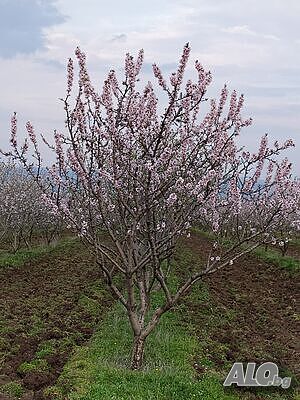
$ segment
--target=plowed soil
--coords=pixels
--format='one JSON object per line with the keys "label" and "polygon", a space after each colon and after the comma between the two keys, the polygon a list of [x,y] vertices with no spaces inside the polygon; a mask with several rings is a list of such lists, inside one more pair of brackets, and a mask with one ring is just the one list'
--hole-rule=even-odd
{"label": "plowed soil", "polygon": [[[203,340],[203,336],[208,336],[207,345],[207,354],[211,361],[222,369],[226,362],[255,362],[259,364],[268,361],[273,361],[278,365],[282,375],[288,373],[293,376],[293,385],[298,385],[300,377],[300,343],[299,339],[300,327],[299,321],[300,291],[300,273],[291,274],[275,266],[266,263],[251,255],[246,255],[231,266],[204,278],[210,294],[209,300],[200,304],[188,303],[188,307],[191,312],[190,319],[198,334],[199,340]],[[195,234],[184,242],[193,252],[203,258],[207,257],[211,249],[211,243],[204,237]],[[207,324],[211,313],[217,314],[221,323]],[[290,250],[289,255],[299,259],[300,249],[295,246]],[[226,348],[225,359],[223,352],[218,351],[217,347]],[[257,399],[264,398],[254,393],[250,398]]]}
{"label": "plowed soil", "polygon": [[[11,382],[22,385],[25,390],[22,399],[43,399],[43,389],[54,384],[71,352],[73,347],[86,341],[91,335],[101,316],[110,305],[112,301],[109,295],[100,299],[91,288],[98,284],[103,287],[99,271],[96,267],[87,249],[81,244],[77,242],[67,246],[60,251],[48,254],[17,268],[4,268],[0,269],[1,290],[0,295],[0,387]],[[5,394],[0,395],[1,400],[11,398]],[[89,303],[94,305],[96,301],[97,307],[88,307]]]}
{"label": "plowed soil", "polygon": [[[24,392],[19,398],[23,400],[39,400],[46,399],[42,391],[47,387],[54,384],[61,372],[75,345],[82,344],[91,336],[95,327],[114,300],[105,291],[102,295],[95,291],[95,287],[103,287],[100,273],[87,249],[77,242],[60,251],[47,254],[18,268],[0,268],[1,291],[0,296],[0,386],[12,382],[22,385]],[[267,264],[250,255],[244,257],[233,265],[203,279],[209,290],[209,297],[207,301],[191,301],[188,296],[185,300],[190,312],[188,318],[201,342],[205,336],[207,357],[216,367],[222,369],[226,362],[253,362],[275,361],[279,366],[281,371],[288,371],[296,377],[300,375],[299,332],[299,275],[292,275],[275,266]],[[199,235],[195,234],[184,241],[184,245],[190,249],[196,258],[206,258],[211,247],[209,240]],[[211,314],[223,323],[209,323]],[[16,397],[0,394],[0,400],[10,400]],[[254,393],[250,394],[254,400],[264,398]],[[294,256],[299,255],[299,249],[295,247]]]}

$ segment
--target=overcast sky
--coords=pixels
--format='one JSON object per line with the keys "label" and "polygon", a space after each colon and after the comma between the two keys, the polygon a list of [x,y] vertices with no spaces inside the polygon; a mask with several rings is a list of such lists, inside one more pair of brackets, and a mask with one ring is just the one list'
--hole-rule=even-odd
{"label": "overcast sky", "polygon": [[1,148],[8,143],[10,114],[17,110],[20,121],[31,119],[37,130],[50,136],[53,129],[63,127],[64,116],[61,102],[57,100],[65,94],[65,68],[68,57],[73,56],[77,44],[87,53],[88,61],[96,87],[100,88],[107,72],[111,67],[120,71],[126,51],[136,54],[141,47],[145,49],[145,61],[144,76],[147,81],[150,77],[150,65],[156,61],[167,75],[174,71],[184,43],[189,42],[192,48],[191,60],[199,59],[207,69],[211,69],[214,79],[210,94],[215,97],[225,82],[230,88],[245,94],[246,99],[244,111],[245,117],[252,116],[255,123],[242,134],[242,142],[254,151],[261,135],[268,132],[272,141],[293,138],[297,148],[286,153],[294,163],[295,174],[300,174],[300,128],[300,0],[126,0],[111,1],[93,0],[0,0],[0,128]]}

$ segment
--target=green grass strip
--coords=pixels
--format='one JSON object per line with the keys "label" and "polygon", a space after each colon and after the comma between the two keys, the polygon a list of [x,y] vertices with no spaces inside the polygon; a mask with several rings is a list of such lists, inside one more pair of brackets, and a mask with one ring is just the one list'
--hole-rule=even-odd
{"label": "green grass strip", "polygon": [[[144,367],[142,371],[132,371],[128,369],[132,339],[132,335],[126,315],[121,304],[116,304],[112,310],[103,321],[87,346],[79,348],[66,366],[56,386],[47,390],[57,399],[84,400],[176,400],[188,399],[219,400],[238,400],[238,397],[223,388],[221,379],[214,374],[205,374],[201,379],[197,379],[193,364],[193,356],[199,351],[198,342],[194,336],[188,333],[181,320],[180,313],[175,310],[164,315],[155,331],[150,335],[146,343]],[[156,292],[152,303],[161,304],[161,293]]]}
{"label": "green grass strip", "polygon": [[64,250],[72,245],[77,241],[73,238],[67,238],[69,239],[64,239],[57,243],[58,244],[53,244],[48,246],[44,245],[33,247],[30,249],[21,249],[13,253],[0,251],[0,267],[18,267],[23,265],[27,261],[38,258],[45,254],[58,252]]}
{"label": "green grass strip", "polygon": [[[120,304],[116,304],[99,326],[88,344],[83,347],[78,347],[66,366],[56,385],[47,389],[45,394],[50,394],[57,400],[188,400],[192,399],[213,400],[227,400],[250,399],[249,395],[233,388],[225,389],[222,385],[225,375],[216,369],[214,364],[207,357],[206,342],[210,340],[209,333],[212,328],[234,318],[234,314],[229,310],[221,315],[216,308],[209,309],[204,318],[202,328],[202,339],[197,338],[192,332],[194,327],[193,314],[187,310],[185,305],[178,306],[175,310],[164,315],[155,331],[151,334],[146,343],[144,367],[142,371],[132,371],[128,369],[132,342],[132,336],[128,321],[123,308]],[[201,284],[194,287],[189,297],[193,304],[200,304],[210,302],[210,295],[205,284]],[[185,268],[185,262],[193,263],[197,257],[184,247],[180,249],[175,267],[178,272],[180,268]],[[286,394],[271,393],[261,397],[265,399],[280,400],[287,399]],[[192,363],[196,359],[200,366],[206,366],[206,370],[197,378]],[[152,300],[155,305],[160,304],[162,300],[160,293],[156,292]],[[225,355],[224,346],[216,342],[215,351]],[[226,368],[227,373],[232,364],[227,361]],[[297,395],[288,398],[298,399]],[[171,286],[175,287],[176,278]],[[183,319],[188,312],[188,319]],[[197,323],[201,323],[198,318]]]}
{"label": "green grass strip", "polygon": [[276,251],[269,249],[257,248],[254,252],[255,255],[262,260],[268,263],[271,263],[275,265],[292,273],[296,273],[300,271],[300,261],[292,257],[288,256],[284,256],[277,251]]}
{"label": "green grass strip", "polygon": [[[278,251],[270,249],[266,249],[262,247],[259,247],[252,252],[253,255],[266,262],[278,266],[278,267],[286,270],[291,273],[298,273],[300,270],[300,261],[294,257],[288,256],[284,256]],[[193,228],[193,232],[200,235],[205,237],[210,240],[215,240],[216,236],[213,233],[204,231],[197,228]],[[221,244],[225,247],[231,247],[235,242],[228,238],[221,240]],[[300,244],[300,240],[292,240],[292,244],[296,245]]]}

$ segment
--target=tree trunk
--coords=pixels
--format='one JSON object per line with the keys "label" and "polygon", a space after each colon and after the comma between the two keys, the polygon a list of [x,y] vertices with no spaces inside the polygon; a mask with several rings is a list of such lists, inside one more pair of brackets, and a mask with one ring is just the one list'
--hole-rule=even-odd
{"label": "tree trunk", "polygon": [[144,350],[145,339],[140,336],[135,336],[134,339],[132,352],[131,363],[131,369],[134,370],[140,370],[142,366],[143,362]]}

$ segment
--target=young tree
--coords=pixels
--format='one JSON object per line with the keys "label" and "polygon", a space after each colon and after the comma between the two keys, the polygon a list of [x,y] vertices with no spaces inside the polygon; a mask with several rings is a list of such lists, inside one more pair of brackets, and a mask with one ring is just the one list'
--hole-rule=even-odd
{"label": "young tree", "polygon": [[[220,232],[222,215],[232,219],[232,206],[240,212],[244,198],[251,199],[258,190],[255,186],[265,160],[269,160],[276,172],[269,182],[263,184],[263,188],[293,185],[286,164],[277,164],[276,157],[280,151],[293,145],[291,141],[270,149],[263,140],[258,154],[250,156],[238,147],[235,140],[243,127],[250,125],[251,121],[242,119],[243,94],[239,97],[233,92],[227,107],[228,89],[224,87],[218,100],[206,100],[206,92],[211,80],[211,72],[206,72],[199,62],[195,61],[196,81],[183,80],[190,52],[188,43],[184,48],[177,71],[166,82],[158,65],[153,64],[153,71],[158,85],[167,99],[165,108],[158,109],[159,101],[152,83],[148,82],[143,89],[138,90],[138,78],[143,62],[143,50],[140,51],[136,60],[127,53],[125,60],[125,78],[120,82],[114,70],[110,71],[100,94],[93,88],[87,69],[85,55],[78,47],[75,52],[79,66],[78,90],[73,102],[71,93],[74,81],[74,67],[71,58],[68,63],[67,92],[63,101],[66,114],[66,132],[54,132],[54,145],[48,144],[56,156],[56,163],[49,168],[47,184],[40,178],[41,154],[34,129],[29,121],[26,126],[28,138],[21,147],[17,142],[17,124],[16,113],[12,117],[11,140],[12,150],[9,155],[21,162],[39,183],[44,193],[44,200],[52,210],[63,216],[95,253],[97,261],[113,294],[125,307],[133,333],[131,369],[139,369],[142,365],[145,340],[158,323],[162,315],[173,307],[187,290],[205,275],[213,272],[255,247],[257,236],[254,232],[248,240],[253,244],[247,249],[235,248],[235,256],[210,259],[202,269],[193,273],[174,290],[167,279],[170,268],[167,261],[172,257],[176,243],[181,236],[188,234],[191,225],[207,221],[215,232]],[[153,311],[151,302],[153,290],[161,290],[165,300]],[[242,227],[257,223],[247,206],[240,223]],[[268,212],[260,221],[262,232],[270,228]],[[279,221],[286,211],[286,203],[274,213]],[[29,141],[34,151],[35,162],[29,156]],[[101,230],[105,230],[110,240],[104,239]],[[204,102],[209,106],[205,112]]]}

